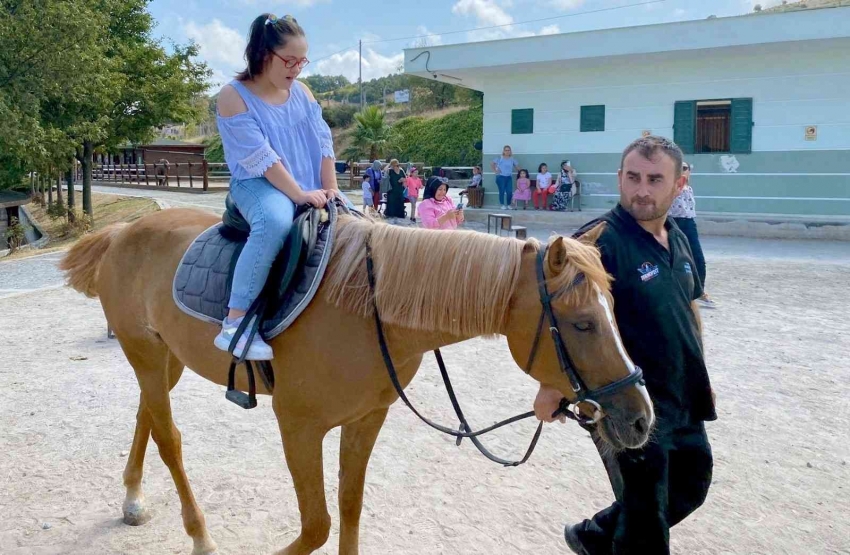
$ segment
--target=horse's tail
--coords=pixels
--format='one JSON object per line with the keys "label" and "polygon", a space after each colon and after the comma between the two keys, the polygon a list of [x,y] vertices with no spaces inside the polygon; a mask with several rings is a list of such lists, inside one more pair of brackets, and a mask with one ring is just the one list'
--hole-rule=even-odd
{"label": "horse's tail", "polygon": [[67,285],[89,297],[94,298],[98,296],[96,285],[100,265],[104,255],[114,239],[128,224],[124,223],[117,223],[108,226],[94,233],[85,236],[76,243],[63,258],[58,267],[66,273]]}

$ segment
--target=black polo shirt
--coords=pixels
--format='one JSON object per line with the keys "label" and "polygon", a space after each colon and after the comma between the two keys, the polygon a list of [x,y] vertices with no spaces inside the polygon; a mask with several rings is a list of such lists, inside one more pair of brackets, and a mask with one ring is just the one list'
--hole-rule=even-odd
{"label": "black polo shirt", "polygon": [[654,404],[658,428],[669,429],[716,418],[698,325],[690,303],[703,293],[687,238],[670,217],[665,224],[668,234],[668,251],[651,234],[642,228],[620,204],[600,218],[585,225],[576,235],[585,233],[603,221],[608,224],[597,242],[604,267],[614,278],[612,289],[615,305],[615,315],[625,348],[635,363],[643,369],[647,389]]}

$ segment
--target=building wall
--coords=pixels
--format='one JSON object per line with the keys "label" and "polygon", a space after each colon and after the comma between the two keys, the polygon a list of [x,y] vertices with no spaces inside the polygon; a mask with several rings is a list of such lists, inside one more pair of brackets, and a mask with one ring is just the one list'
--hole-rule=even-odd
{"label": "building wall", "polygon": [[[530,67],[510,72],[490,73],[482,79],[484,94],[484,160],[487,167],[488,204],[495,204],[495,183],[488,163],[509,143],[521,165],[535,171],[541,161],[553,168],[569,157],[585,186],[584,206],[603,208],[617,203],[616,174],[623,148],[645,130],[672,138],[675,101],[738,98],[753,98],[753,127],[752,154],[699,154],[686,157],[695,165],[693,181],[700,211],[850,215],[850,56],[850,39],[835,40],[718,50],[641,58],[605,58],[584,67],[550,66],[536,70]],[[579,132],[581,105],[606,105],[605,132]],[[534,108],[534,134],[511,134],[511,109]],[[817,141],[805,141],[805,127],[817,125]]]}

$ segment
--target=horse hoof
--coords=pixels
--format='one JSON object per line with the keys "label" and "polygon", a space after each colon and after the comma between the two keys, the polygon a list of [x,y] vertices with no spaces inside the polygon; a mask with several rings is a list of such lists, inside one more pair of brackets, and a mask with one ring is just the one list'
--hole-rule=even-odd
{"label": "horse hoof", "polygon": [[132,526],[139,526],[145,524],[151,519],[151,515],[141,502],[135,501],[124,506],[123,513],[123,523]]}

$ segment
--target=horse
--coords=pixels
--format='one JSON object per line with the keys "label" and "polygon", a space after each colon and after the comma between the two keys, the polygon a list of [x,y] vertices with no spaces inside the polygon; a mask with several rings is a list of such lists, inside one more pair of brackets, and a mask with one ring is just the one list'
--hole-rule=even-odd
{"label": "horse", "polygon": [[[326,544],[332,520],[326,506],[322,459],[322,440],[331,429],[341,427],[339,501],[341,526],[339,554],[358,554],[359,528],[367,464],[389,408],[399,398],[383,366],[374,319],[377,310],[402,388],[411,383],[425,352],[479,336],[506,336],[512,358],[536,380],[574,398],[573,388],[555,353],[553,335],[540,334],[542,305],[538,288],[538,256],[548,245],[543,263],[546,283],[553,296],[552,305],[574,365],[588,388],[599,388],[628,377],[635,369],[623,348],[612,313],[609,278],[594,247],[569,238],[553,237],[546,245],[534,239],[524,241],[468,231],[439,231],[394,226],[341,214],[335,233],[330,265],[315,298],[288,330],[273,339],[275,383],[272,393],[257,382],[257,393],[271,394],[287,464],[295,487],[301,521],[301,533],[277,555],[309,554]],[[216,384],[226,385],[230,355],[211,346],[218,327],[186,315],[172,300],[172,279],[184,252],[199,234],[217,222],[214,215],[193,209],[168,209],[141,218],[131,224],[115,224],[80,239],[60,262],[70,286],[90,297],[97,297],[141,388],[135,431],[123,478],[127,493],[122,507],[125,524],[138,525],[150,520],[141,487],[145,450],[151,436],[175,483],[181,504],[184,529],[193,541],[193,555],[207,555],[217,551],[183,468],[180,434],[173,421],[169,395],[186,367]],[[614,393],[598,428],[614,450],[644,444],[655,416],[644,386],[637,382]],[[367,243],[373,266],[373,296],[366,265]],[[245,373],[239,373],[236,388],[247,391]]]}

